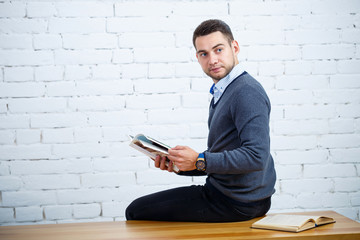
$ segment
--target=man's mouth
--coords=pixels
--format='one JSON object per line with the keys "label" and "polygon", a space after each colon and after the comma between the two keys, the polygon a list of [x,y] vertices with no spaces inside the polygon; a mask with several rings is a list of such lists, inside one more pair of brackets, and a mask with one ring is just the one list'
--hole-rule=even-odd
{"label": "man's mouth", "polygon": [[220,71],[221,69],[221,67],[214,67],[210,69],[210,71],[216,73]]}

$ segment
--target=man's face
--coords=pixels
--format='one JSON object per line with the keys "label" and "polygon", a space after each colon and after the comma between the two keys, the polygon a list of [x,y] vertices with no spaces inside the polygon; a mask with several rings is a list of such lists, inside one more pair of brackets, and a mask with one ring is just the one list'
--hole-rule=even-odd
{"label": "man's face", "polygon": [[215,83],[216,83],[228,74],[238,62],[237,55],[239,52],[239,44],[234,40],[230,45],[228,39],[220,32],[219,31],[203,36],[197,37],[195,41],[196,51],[197,49],[196,56],[203,70],[207,75],[213,79]]}

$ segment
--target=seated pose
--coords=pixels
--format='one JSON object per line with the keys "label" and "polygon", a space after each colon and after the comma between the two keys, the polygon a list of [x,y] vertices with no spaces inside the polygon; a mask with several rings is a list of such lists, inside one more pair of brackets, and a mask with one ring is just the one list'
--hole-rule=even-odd
{"label": "seated pose", "polygon": [[220,20],[208,20],[201,23],[193,33],[193,44],[196,50],[196,57],[204,72],[212,79],[214,83],[210,90],[213,96],[209,108],[208,126],[209,130],[207,148],[204,152],[199,153],[187,146],[177,146],[169,150],[168,158],[171,164],[165,165],[166,158],[158,156],[155,160],[155,166],[165,171],[173,172],[173,165],[180,169],[179,175],[192,176],[207,175],[206,184],[199,186],[191,186],[172,189],[148,195],[135,200],[126,209],[126,220],[190,221],[203,222],[218,222],[243,221],[265,215],[270,208],[276,177],[273,160],[270,151],[269,120],[271,106],[267,95],[261,84],[246,72],[239,63],[237,56],[240,50],[238,42],[234,40],[231,30],[227,24]]}

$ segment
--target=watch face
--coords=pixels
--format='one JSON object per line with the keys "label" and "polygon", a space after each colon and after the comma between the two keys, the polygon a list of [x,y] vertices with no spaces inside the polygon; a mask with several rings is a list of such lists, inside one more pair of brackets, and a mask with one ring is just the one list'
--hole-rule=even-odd
{"label": "watch face", "polygon": [[196,163],[197,170],[204,171],[206,166],[205,165],[205,161],[200,160],[199,159]]}

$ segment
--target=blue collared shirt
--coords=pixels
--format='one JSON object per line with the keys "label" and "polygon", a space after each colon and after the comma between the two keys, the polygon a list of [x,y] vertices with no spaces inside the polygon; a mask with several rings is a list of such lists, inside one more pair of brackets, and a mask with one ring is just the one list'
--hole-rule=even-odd
{"label": "blue collared shirt", "polygon": [[210,90],[210,92],[213,96],[214,100],[214,104],[219,100],[225,90],[228,86],[233,80],[244,72],[243,68],[239,65],[241,64],[237,64],[231,71],[228,75],[221,79],[215,84],[213,84]]}

